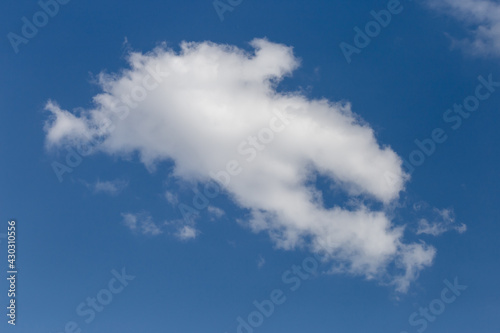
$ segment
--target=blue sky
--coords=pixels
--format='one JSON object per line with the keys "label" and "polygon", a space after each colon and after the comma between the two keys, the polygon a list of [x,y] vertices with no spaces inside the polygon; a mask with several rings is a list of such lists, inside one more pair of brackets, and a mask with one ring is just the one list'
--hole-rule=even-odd
{"label": "blue sky", "polygon": [[[1,60],[0,183],[0,233],[7,233],[7,220],[17,220],[17,323],[11,328],[4,313],[0,328],[20,332],[359,332],[498,332],[499,295],[498,280],[499,167],[500,73],[497,63],[500,55],[500,3],[490,0],[368,1],[349,4],[337,1],[221,1],[228,10],[219,15],[212,1],[166,2],[70,1],[59,7],[32,38],[23,37],[23,16],[30,22],[41,8],[37,1],[3,1]],[[195,208],[192,199],[210,183],[210,171],[239,168],[228,184],[221,183],[222,192]],[[371,11],[392,10],[391,21],[375,33],[366,47],[355,46],[355,26],[363,30],[374,18]],[[68,166],[67,151],[89,143],[88,137],[100,137],[92,153]],[[249,135],[273,136],[252,153],[238,154],[238,146],[252,150]],[[1,269],[7,274],[6,240],[0,236]],[[348,62],[341,48],[342,42],[358,48]],[[89,297],[108,301],[99,311],[86,304]],[[147,95],[127,106],[122,97],[132,93]],[[72,169],[57,178],[54,161]],[[474,104],[472,112],[452,110],[466,101]],[[269,317],[253,303],[269,305],[276,299]],[[8,285],[5,279],[0,284],[5,313]],[[415,166],[410,178],[404,160]],[[415,141],[427,143],[428,156]],[[17,45],[10,32],[26,40]],[[188,205],[197,215],[181,214]],[[235,159],[239,166],[226,166]]]}

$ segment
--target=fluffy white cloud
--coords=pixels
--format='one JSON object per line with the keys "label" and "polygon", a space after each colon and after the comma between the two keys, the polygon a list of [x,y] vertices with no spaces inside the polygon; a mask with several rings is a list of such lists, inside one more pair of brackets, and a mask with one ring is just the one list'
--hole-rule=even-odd
{"label": "fluffy white cloud", "polygon": [[462,47],[465,51],[474,55],[493,56],[500,56],[500,2],[491,0],[428,0],[428,3],[434,8],[455,17],[464,23],[467,27],[470,36],[468,38],[454,41],[458,47]]}
{"label": "fluffy white cloud", "polygon": [[[141,161],[152,171],[156,162],[169,159],[175,161],[174,176],[187,181],[205,183],[215,179],[221,182],[225,190],[240,207],[248,209],[251,215],[245,223],[255,231],[266,231],[280,248],[289,249],[304,246],[330,260],[335,265],[331,270],[363,275],[369,278],[389,278],[399,291],[404,291],[422,268],[431,264],[436,251],[422,243],[404,244],[402,227],[393,226],[386,210],[398,197],[408,177],[401,168],[401,159],[387,146],[379,145],[371,128],[352,112],[350,104],[321,100],[311,100],[297,92],[282,93],[275,90],[277,83],[299,66],[290,47],[256,38],[251,44],[256,49],[252,54],[231,46],[209,43],[183,43],[179,53],[163,47],[146,54],[132,53],[129,59],[131,68],[114,75],[101,75],[99,79],[104,92],[94,97],[95,107],[76,116],[51,102],[46,105],[52,116],[46,125],[47,145],[57,147],[65,144],[84,145],[97,138],[103,143],[97,149],[106,153],[128,155],[138,151]],[[317,173],[327,177],[357,202],[356,206],[326,208],[322,203],[320,190],[309,184]],[[197,233],[192,225],[183,225],[178,236],[192,239]],[[369,208],[366,200],[381,202],[385,208],[374,211]],[[387,273],[388,266],[397,266],[398,272]]]}

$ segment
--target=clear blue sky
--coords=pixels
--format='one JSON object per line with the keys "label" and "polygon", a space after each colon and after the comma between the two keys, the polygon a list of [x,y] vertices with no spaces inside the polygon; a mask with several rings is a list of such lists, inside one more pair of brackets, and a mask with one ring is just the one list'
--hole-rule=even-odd
{"label": "clear blue sky", "polygon": [[[256,309],[253,302],[268,300],[273,290],[281,290],[286,299],[254,332],[418,332],[497,333],[500,329],[499,247],[500,151],[500,87],[488,97],[455,129],[456,121],[442,119],[447,110],[474,93],[481,77],[500,82],[498,56],[493,50],[487,55],[467,51],[475,45],[452,47],[454,39],[472,38],[470,32],[479,22],[465,23],[453,9],[433,9],[423,2],[402,1],[401,10],[348,64],[339,45],[343,42],[354,45],[355,27],[363,27],[374,18],[369,13],[387,8],[387,1],[280,1],[244,0],[220,18],[211,1],[68,1],[34,36],[14,50],[7,33],[22,35],[23,17],[31,19],[40,8],[36,1],[2,1],[1,5],[3,35],[0,50],[0,110],[0,233],[6,233],[8,219],[16,219],[18,236],[17,327],[6,324],[7,280],[0,281],[1,331],[61,333],[69,321],[78,324],[67,332],[197,332],[212,333],[237,332],[238,316],[246,319]],[[186,181],[172,176],[174,161],[167,158],[150,171],[136,154],[97,153],[88,156],[59,182],[50,163],[66,159],[64,148],[47,149],[45,125],[51,113],[44,108],[48,100],[55,100],[63,109],[78,113],[78,108],[92,108],[92,98],[103,91],[94,81],[100,72],[115,73],[126,67],[128,51],[148,52],[164,41],[177,52],[182,41],[211,42],[231,45],[252,52],[249,42],[256,38],[266,38],[271,42],[291,46],[301,65],[275,88],[278,92],[299,91],[310,100],[325,98],[332,101],[350,101],[352,110],[372,128],[379,146],[388,146],[405,161],[416,148],[415,140],[430,138],[434,129],[441,128],[447,137],[414,173],[388,213],[394,226],[406,226],[404,237],[406,243],[423,241],[437,251],[432,263],[423,268],[404,293],[376,278],[368,281],[363,274],[326,274],[332,263],[323,264],[293,292],[282,275],[312,254],[307,246],[283,250],[267,232],[254,233],[244,224],[249,212],[228,193],[210,200],[210,205],[221,211],[203,209],[196,222],[196,230],[186,228],[184,238],[175,228],[182,218],[178,203],[189,203],[194,195]],[[76,308],[89,297],[95,297],[123,267],[134,279],[87,324],[90,315],[78,316]],[[446,279],[452,283],[455,278],[468,287],[433,320],[411,326],[408,318],[442,295]],[[423,217],[432,223],[440,211],[453,211],[453,225],[439,221],[447,231],[436,236],[416,232]],[[325,206],[345,205],[346,197],[319,176],[315,185],[322,192]],[[7,256],[5,239],[0,237],[0,270],[6,275]],[[463,223],[468,227],[464,233],[453,229]],[[367,199],[367,205],[375,209],[381,204]],[[166,192],[174,194],[169,203]]]}

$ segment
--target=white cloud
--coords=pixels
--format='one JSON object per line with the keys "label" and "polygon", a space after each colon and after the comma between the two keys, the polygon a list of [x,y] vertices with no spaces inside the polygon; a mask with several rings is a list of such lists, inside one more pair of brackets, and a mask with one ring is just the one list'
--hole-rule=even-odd
{"label": "white cloud", "polygon": [[266,261],[264,257],[260,256],[259,257],[257,261],[257,267],[260,269],[265,265]]}
{"label": "white cloud", "polygon": [[433,221],[429,222],[429,220],[425,218],[420,219],[418,225],[417,234],[427,234],[437,236],[451,230],[454,230],[460,233],[467,231],[467,227],[465,224],[455,225],[455,215],[452,209],[441,209],[443,210],[434,209],[434,214]]}
{"label": "white cloud", "polygon": [[450,15],[463,22],[468,30],[469,37],[461,40],[455,40],[454,43],[465,50],[465,51],[474,55],[491,56],[500,56],[500,3],[492,0],[428,0],[428,2],[433,8]]}
{"label": "white cloud", "polygon": [[137,228],[137,218],[134,214],[126,213],[122,213],[123,221],[124,224],[131,230],[135,231]]}
{"label": "white cloud", "polygon": [[434,248],[429,246],[422,242],[419,244],[416,243],[402,246],[401,248],[402,254],[396,259],[396,264],[405,268],[405,274],[398,276],[397,275],[391,283],[395,285],[397,290],[404,291],[408,289],[410,282],[414,280],[418,277],[419,271],[426,267],[431,265],[436,252]]}
{"label": "white cloud", "polygon": [[225,215],[225,212],[221,209],[217,207],[213,206],[208,206],[207,209],[208,212],[216,218],[219,219],[224,215]]}
{"label": "white cloud", "polygon": [[122,191],[128,186],[128,182],[123,180],[119,180],[117,179],[118,180],[108,181],[103,181],[97,180],[95,183],[91,184],[85,183],[86,185],[94,191],[94,193],[106,193],[110,195],[115,195],[121,192]]}
{"label": "white cloud", "polygon": [[154,223],[150,215],[146,213],[133,214],[131,213],[121,213],[124,225],[128,227],[131,231],[142,233],[140,234],[155,236],[161,234],[162,230],[158,227],[156,223]]}
{"label": "white cloud", "polygon": [[178,204],[178,196],[176,194],[169,191],[166,191],[165,193],[165,197],[167,201],[168,202],[172,205],[174,206]]}
{"label": "white cloud", "polygon": [[[378,144],[372,129],[351,111],[351,104],[320,100],[311,100],[298,92],[280,93],[275,89],[278,82],[291,73],[299,64],[290,47],[257,39],[250,44],[255,48],[255,53],[249,53],[235,47],[210,43],[182,43],[180,53],[161,48],[147,54],[132,53],[129,60],[131,68],[114,75],[100,75],[100,82],[104,92],[94,97],[95,106],[77,117],[51,102],[46,107],[53,115],[46,125],[47,145],[55,147],[69,143],[79,145],[97,136],[104,137],[99,149],[105,153],[126,156],[138,151],[141,161],[152,171],[156,162],[172,159],[176,164],[172,175],[185,181],[207,183],[218,173],[220,179],[225,178],[224,189],[239,206],[248,210],[250,215],[246,223],[255,232],[266,231],[279,248],[290,249],[305,246],[329,259],[338,270],[373,278],[390,278],[398,290],[404,291],[422,268],[431,264],[435,250],[421,243],[404,244],[403,229],[392,224],[387,211],[403,189],[408,177],[401,168],[401,159],[390,147]],[[358,203],[354,206],[325,208],[319,199],[321,192],[307,182],[317,173],[327,177]],[[197,236],[193,226],[183,226],[179,234],[189,238]],[[383,203],[385,208],[373,212],[366,203],[372,200]],[[386,270],[394,262],[400,271],[389,274]],[[235,170],[233,177],[220,170]],[[115,122],[111,130],[107,118]],[[389,173],[392,177],[389,183],[384,175]]]}
{"label": "white cloud", "polygon": [[195,239],[199,233],[199,231],[194,228],[194,227],[186,225],[180,227],[177,232],[176,235],[180,240],[188,240]]}

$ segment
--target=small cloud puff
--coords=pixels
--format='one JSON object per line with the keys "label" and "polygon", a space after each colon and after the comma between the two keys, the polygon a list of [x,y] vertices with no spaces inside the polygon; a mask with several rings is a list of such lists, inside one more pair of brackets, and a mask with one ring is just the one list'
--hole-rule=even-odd
{"label": "small cloud puff", "polygon": [[103,193],[111,195],[116,195],[121,192],[128,186],[128,182],[123,180],[120,180],[116,179],[118,180],[108,181],[103,181],[97,180],[95,183],[91,184],[87,184],[89,183],[85,184],[95,192],[93,193]]}
{"label": "small cloud puff", "polygon": [[140,233],[144,235],[149,235],[154,236],[158,235],[162,233],[162,231],[158,225],[154,223],[151,217],[148,213],[141,213],[137,214],[127,213],[122,213],[123,223],[126,226],[132,231]]}
{"label": "small cloud puff", "polygon": [[213,206],[209,206],[208,205],[207,210],[213,217],[210,219],[214,220],[214,217],[218,219],[225,215],[225,212],[221,209],[217,207]]}
{"label": "small cloud puff", "polygon": [[166,191],[165,194],[165,198],[169,204],[170,203],[173,207],[174,206],[178,204],[178,196],[176,194],[169,191]]}
{"label": "small cloud puff", "polygon": [[264,257],[260,256],[259,257],[257,261],[257,267],[260,269],[265,265],[266,261]]}
{"label": "small cloud puff", "polygon": [[177,234],[175,234],[177,238],[184,241],[194,239],[198,236],[199,232],[198,230],[191,226],[185,225],[181,227],[180,227],[176,233]]}
{"label": "small cloud puff", "polygon": [[453,209],[444,209],[440,210],[435,208],[433,212],[432,222],[427,218],[421,218],[418,223],[417,232],[416,230],[417,235],[426,234],[430,235],[437,236],[449,231],[454,230],[460,233],[464,233],[467,229],[467,227],[463,222],[459,225],[455,224],[455,215]]}

